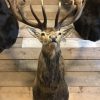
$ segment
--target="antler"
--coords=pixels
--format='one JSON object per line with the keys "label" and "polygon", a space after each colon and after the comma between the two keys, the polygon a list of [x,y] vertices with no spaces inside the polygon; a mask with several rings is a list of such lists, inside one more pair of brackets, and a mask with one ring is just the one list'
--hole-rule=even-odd
{"label": "antler", "polygon": [[[16,7],[17,1],[15,0],[7,0],[13,13],[16,18],[17,19],[21,22],[22,22],[30,26],[41,29],[41,30],[45,30],[47,26],[47,18],[43,4],[43,0],[41,0],[41,4],[43,16],[44,18],[44,22],[42,23],[35,13],[33,9],[31,4],[30,3],[30,8],[33,15],[37,22],[37,23],[32,22],[25,18],[24,14],[21,8],[22,5],[18,6],[18,4]],[[23,0],[23,3],[27,2],[25,1],[27,0]],[[17,12],[19,11],[19,13]],[[18,11],[17,10],[18,8]]]}
{"label": "antler", "polygon": [[[65,17],[58,22],[60,12],[61,4],[61,0],[59,2],[58,12],[57,10],[57,12],[55,20],[55,27],[56,29],[60,29],[62,27],[67,26],[73,23],[78,20],[81,15],[82,12],[86,2],[86,0],[83,0],[83,3],[81,2],[82,3],[78,2],[76,1],[78,0],[75,0],[74,4],[76,5],[76,8],[73,7],[73,2],[72,0],[72,4],[71,8]],[[67,18],[74,12],[75,10],[75,13],[73,17],[72,15],[68,21]]]}

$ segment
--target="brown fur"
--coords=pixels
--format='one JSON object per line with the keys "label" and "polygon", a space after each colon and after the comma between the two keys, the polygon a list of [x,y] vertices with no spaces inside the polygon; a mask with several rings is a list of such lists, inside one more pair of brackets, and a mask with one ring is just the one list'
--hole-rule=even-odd
{"label": "brown fur", "polygon": [[69,95],[68,90],[68,88],[64,78],[64,66],[63,59],[61,55],[60,45],[56,43],[50,42],[52,43],[46,44],[48,45],[43,45],[40,55],[39,59],[38,66],[37,74],[35,82],[33,89],[33,92],[34,100],[68,100]]}

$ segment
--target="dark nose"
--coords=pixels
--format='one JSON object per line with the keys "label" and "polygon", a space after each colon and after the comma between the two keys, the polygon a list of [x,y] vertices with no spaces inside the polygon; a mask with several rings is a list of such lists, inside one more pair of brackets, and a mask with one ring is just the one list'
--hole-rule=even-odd
{"label": "dark nose", "polygon": [[56,42],[56,39],[54,38],[52,38],[52,42]]}

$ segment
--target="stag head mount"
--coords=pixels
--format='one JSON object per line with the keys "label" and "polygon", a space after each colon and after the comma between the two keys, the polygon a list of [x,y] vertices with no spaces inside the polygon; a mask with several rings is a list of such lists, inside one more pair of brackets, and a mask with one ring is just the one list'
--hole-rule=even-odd
{"label": "stag head mount", "polygon": [[[30,4],[30,8],[31,12],[35,19],[36,19],[37,23],[35,23],[27,19],[24,15],[24,13],[22,7],[26,4],[26,0],[21,0],[20,4],[18,5],[16,5],[18,1],[16,0],[7,0],[10,5],[10,7],[13,13],[19,21],[20,21],[32,27],[28,28],[28,31],[35,37],[44,45],[51,44],[49,43],[56,44],[60,44],[60,43],[63,37],[64,38],[67,34],[68,36],[68,31],[73,27],[67,27],[70,25],[74,22],[78,20],[83,10],[85,4],[85,0],[80,0],[82,2],[79,2],[79,0],[67,0],[68,2],[66,5],[66,6],[70,5],[70,9],[67,13],[66,16],[64,16],[60,21],[59,18],[61,10],[61,0],[59,0],[58,9],[55,19],[55,23],[54,27],[50,28],[47,27],[47,17],[44,5],[44,1],[43,0],[39,0],[41,1],[41,6],[44,20],[42,23],[35,13],[33,8],[32,7],[32,2],[34,2],[34,0],[33,1],[31,0]],[[70,1],[70,4],[69,2]]]}

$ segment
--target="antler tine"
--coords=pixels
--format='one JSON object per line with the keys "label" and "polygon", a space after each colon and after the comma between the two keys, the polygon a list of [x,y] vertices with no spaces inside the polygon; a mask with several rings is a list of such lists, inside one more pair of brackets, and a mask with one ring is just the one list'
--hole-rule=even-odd
{"label": "antler tine", "polygon": [[59,26],[62,27],[70,25],[72,23],[73,23],[78,20],[81,15],[82,12],[84,8],[86,1],[87,0],[84,0],[83,4],[82,5],[80,4],[76,4],[76,8],[77,10],[75,14],[70,20],[71,21],[67,22],[64,23],[65,20],[66,22],[67,17],[76,9],[73,9],[73,6],[71,9],[65,17],[59,22]]}
{"label": "antler tine", "polygon": [[43,0],[41,0],[41,3],[43,15],[44,18],[43,27],[45,30],[47,27],[47,19],[46,12],[44,7],[44,3]]}
{"label": "antler tine", "polygon": [[68,12],[66,16],[62,19],[60,21],[58,24],[61,28],[61,24],[66,20],[69,15],[73,12],[74,9],[71,5],[71,8]]}
{"label": "antler tine", "polygon": [[41,4],[43,15],[44,18],[44,22],[42,23],[37,16],[34,11],[31,4],[30,3],[30,8],[33,15],[39,24],[40,26],[41,24],[41,29],[44,30],[46,29],[47,25],[47,18],[43,4],[43,0],[41,0]]}
{"label": "antler tine", "polygon": [[35,13],[32,7],[32,4],[30,4],[30,8],[33,15],[39,24],[43,24],[41,22]]}
{"label": "antler tine", "polygon": [[59,1],[58,11],[57,12],[55,20],[55,27],[54,25],[55,29],[59,29],[58,21],[59,19],[60,11],[61,5],[61,1]]}
{"label": "antler tine", "polygon": [[[21,10],[19,6],[15,6],[16,4],[15,0],[10,1],[12,0],[7,0],[9,4],[14,16],[21,22],[33,27],[40,28],[39,24],[37,24],[26,19],[24,16],[22,9]],[[16,9],[17,7],[19,11],[19,14],[18,11]],[[24,3],[26,0],[23,0]]]}
{"label": "antler tine", "polygon": [[12,4],[11,0],[7,0],[10,6],[10,8],[12,11],[14,15],[15,17],[16,15],[16,18],[20,21],[22,21],[22,17],[18,14],[15,8],[15,2],[16,4],[15,0],[13,0],[13,7]]}

